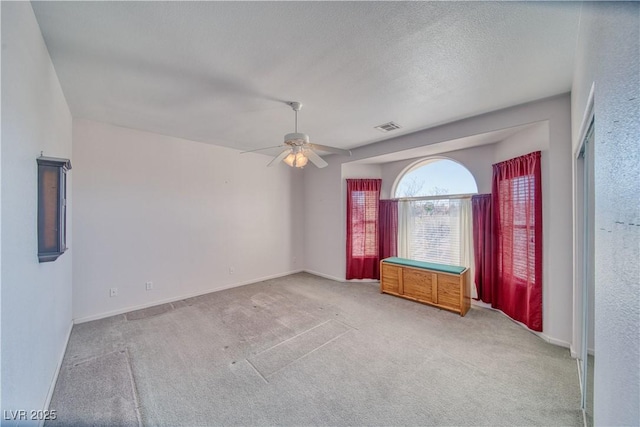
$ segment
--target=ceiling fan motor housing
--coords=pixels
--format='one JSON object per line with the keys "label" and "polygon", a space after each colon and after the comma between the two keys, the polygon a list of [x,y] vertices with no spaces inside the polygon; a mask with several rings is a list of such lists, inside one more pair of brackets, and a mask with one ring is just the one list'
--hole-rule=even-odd
{"label": "ceiling fan motor housing", "polygon": [[284,138],[284,142],[289,145],[299,145],[308,144],[309,142],[309,137],[307,134],[303,133],[288,133],[290,134],[286,134]]}
{"label": "ceiling fan motor housing", "polygon": [[292,108],[296,112],[301,110],[302,106],[302,103],[293,101],[288,103]]}

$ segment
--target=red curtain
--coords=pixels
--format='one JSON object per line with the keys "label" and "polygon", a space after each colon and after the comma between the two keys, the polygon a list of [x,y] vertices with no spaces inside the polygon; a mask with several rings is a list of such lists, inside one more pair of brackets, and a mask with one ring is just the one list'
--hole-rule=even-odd
{"label": "red curtain", "polygon": [[379,242],[379,259],[397,256],[398,215],[398,200],[380,200],[379,207],[379,229],[380,233]]}
{"label": "red curtain", "polygon": [[347,258],[346,279],[379,279],[379,246],[378,242],[379,230],[379,207],[381,179],[347,179],[347,233],[346,252]]}
{"label": "red curtain", "polygon": [[493,260],[493,244],[492,240],[493,236],[492,227],[491,194],[473,195],[471,200],[472,206],[473,228],[474,261],[475,265],[475,282],[478,295],[478,299],[486,303],[492,303],[492,288],[495,284],[494,279],[495,264]]}
{"label": "red curtain", "polygon": [[533,330],[542,332],[542,211],[540,151],[493,165],[492,201],[494,236],[494,252],[493,256],[496,268],[496,288],[492,295],[492,305],[514,319],[523,323]]}

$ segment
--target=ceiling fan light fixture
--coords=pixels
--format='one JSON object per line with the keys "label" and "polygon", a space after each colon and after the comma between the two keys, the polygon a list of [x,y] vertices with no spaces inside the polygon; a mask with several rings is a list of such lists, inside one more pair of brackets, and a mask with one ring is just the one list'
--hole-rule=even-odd
{"label": "ceiling fan light fixture", "polygon": [[296,154],[295,163],[295,167],[302,168],[308,163],[308,158],[301,152],[300,152]]}
{"label": "ceiling fan light fixture", "polygon": [[308,163],[308,159],[302,151],[292,152],[287,155],[282,161],[291,167],[303,168]]}
{"label": "ceiling fan light fixture", "polygon": [[292,152],[286,156],[283,160],[284,163],[291,167],[294,167],[295,158],[295,154]]}
{"label": "ceiling fan light fixture", "polygon": [[282,161],[291,167],[303,168],[307,164],[309,159],[305,154],[303,149],[299,146],[292,146],[290,153]]}

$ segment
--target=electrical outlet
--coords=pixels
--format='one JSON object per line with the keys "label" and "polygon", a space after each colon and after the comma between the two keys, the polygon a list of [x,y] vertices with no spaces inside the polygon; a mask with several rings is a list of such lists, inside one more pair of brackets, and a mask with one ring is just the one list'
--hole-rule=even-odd
{"label": "electrical outlet", "polygon": [[110,288],[110,297],[117,297],[118,295],[118,288]]}
{"label": "electrical outlet", "polygon": [[148,291],[153,289],[153,282],[149,281],[145,283],[146,290]]}
{"label": "electrical outlet", "polygon": [[234,274],[235,270],[235,268],[233,267],[229,267],[229,273],[230,275]]}

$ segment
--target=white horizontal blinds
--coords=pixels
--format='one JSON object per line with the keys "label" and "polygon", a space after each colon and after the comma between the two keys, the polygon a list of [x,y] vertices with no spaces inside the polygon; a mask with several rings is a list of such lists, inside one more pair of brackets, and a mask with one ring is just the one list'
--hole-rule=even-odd
{"label": "white horizontal blinds", "polygon": [[378,257],[378,232],[377,228],[378,214],[378,203],[375,191],[352,191],[351,195],[352,199],[351,214],[352,246],[352,255],[355,257]]}
{"label": "white horizontal blinds", "polygon": [[[535,181],[533,175],[525,175],[500,182],[501,198],[505,202],[500,204],[501,214],[501,220],[503,224],[503,247],[509,249],[503,252],[503,261],[507,266],[512,265],[513,275],[517,278],[526,281],[534,282],[536,277],[527,277],[530,273],[535,271],[535,212],[530,201],[533,197]],[[512,228],[508,226],[512,223]]]}
{"label": "white horizontal blinds", "polygon": [[408,202],[408,214],[412,217],[411,224],[411,233],[403,237],[408,240],[409,258],[422,261],[454,265],[461,265],[460,231],[460,215],[461,199],[440,198],[442,199],[419,200]]}

